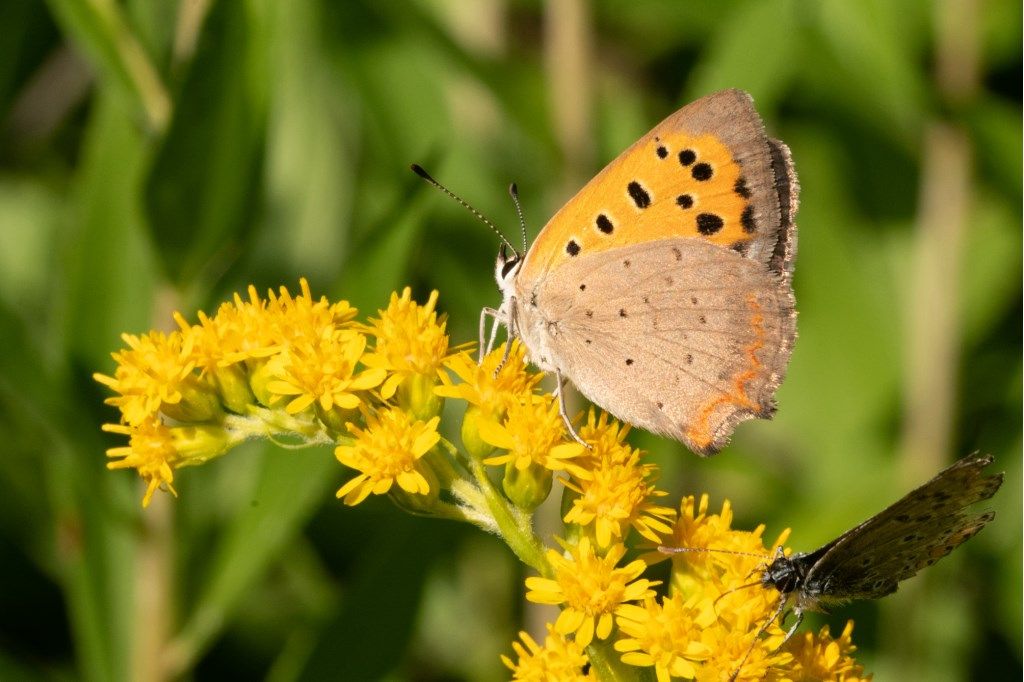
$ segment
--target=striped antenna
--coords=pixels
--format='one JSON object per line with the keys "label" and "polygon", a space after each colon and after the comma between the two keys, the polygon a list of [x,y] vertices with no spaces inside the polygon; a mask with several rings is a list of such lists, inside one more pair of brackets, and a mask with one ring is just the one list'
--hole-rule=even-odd
{"label": "striped antenna", "polygon": [[528,250],[526,224],[520,202],[516,183],[511,183],[509,187],[509,192],[515,206],[520,225],[523,245],[523,253],[525,254]]}
{"label": "striped antenna", "polygon": [[465,208],[486,225],[500,238],[502,242],[519,257],[519,253],[495,224],[467,202],[432,177],[427,171],[417,164],[411,164],[410,169],[429,183],[447,195]]}

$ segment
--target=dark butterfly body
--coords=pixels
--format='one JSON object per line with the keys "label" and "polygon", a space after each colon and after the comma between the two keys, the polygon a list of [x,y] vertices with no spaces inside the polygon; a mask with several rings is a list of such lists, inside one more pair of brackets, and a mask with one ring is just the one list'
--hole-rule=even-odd
{"label": "dark butterfly body", "polygon": [[981,530],[995,516],[993,511],[977,514],[968,513],[967,506],[992,497],[1002,484],[1003,473],[985,477],[981,472],[992,460],[991,456],[971,457],[961,459],[889,507],[815,551],[785,556],[780,553],[764,571],[761,580],[763,586],[776,588],[783,596],[783,604],[794,598],[797,621],[790,632],[794,631],[805,610],[824,610],[827,605],[857,599],[879,598],[895,591],[899,583],[940,559]]}

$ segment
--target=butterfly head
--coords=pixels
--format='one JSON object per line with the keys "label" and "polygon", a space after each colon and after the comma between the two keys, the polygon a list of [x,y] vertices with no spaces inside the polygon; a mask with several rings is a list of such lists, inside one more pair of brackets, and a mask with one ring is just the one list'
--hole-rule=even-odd
{"label": "butterfly head", "polygon": [[784,595],[798,590],[805,579],[808,567],[800,560],[801,555],[795,555],[790,558],[779,552],[773,561],[765,568],[761,578],[761,584],[765,587],[772,587]]}
{"label": "butterfly head", "polygon": [[496,261],[495,272],[495,276],[499,289],[504,293],[510,292],[515,278],[522,266],[523,258],[521,254],[514,250],[509,248],[506,244],[502,244]]}

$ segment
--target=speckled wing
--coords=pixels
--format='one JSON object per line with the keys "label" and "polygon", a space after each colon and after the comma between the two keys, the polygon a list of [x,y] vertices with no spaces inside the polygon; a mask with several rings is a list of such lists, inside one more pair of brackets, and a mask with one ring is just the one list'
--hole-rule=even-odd
{"label": "speckled wing", "polygon": [[701,455],[714,454],[726,444],[737,422],[753,417],[770,417],[774,410],[774,393],[784,375],[795,336],[795,316],[789,278],[770,272],[761,264],[723,247],[697,240],[678,238],[645,242],[580,256],[558,268],[528,291],[520,292],[521,315],[545,334],[544,344],[551,354],[549,360],[567,376],[582,393],[620,419],[657,433],[677,438]]}
{"label": "speckled wing", "polygon": [[994,512],[975,514],[967,512],[967,506],[991,498],[1002,484],[1003,474],[986,476],[981,472],[992,460],[991,456],[973,456],[961,459],[929,481],[883,511],[846,533],[814,554],[824,551],[808,572],[802,588],[802,601],[823,602],[880,597],[895,591],[899,582],[908,578],[945,556],[958,546],[979,532],[994,516]]}

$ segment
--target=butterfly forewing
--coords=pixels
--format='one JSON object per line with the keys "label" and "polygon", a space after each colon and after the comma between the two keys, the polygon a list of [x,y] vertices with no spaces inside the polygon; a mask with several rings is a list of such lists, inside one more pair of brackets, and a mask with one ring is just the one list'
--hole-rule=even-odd
{"label": "butterfly forewing", "polygon": [[531,292],[523,292],[523,333],[530,346],[530,330],[547,337],[534,343],[546,346],[552,357],[543,359],[559,367],[572,367],[571,380],[584,393],[617,417],[652,431],[679,438],[697,453],[711,454],[723,446],[737,421],[754,416],[769,416],[774,407],[772,396],[785,370],[795,332],[792,295],[786,283],[757,264],[732,251],[709,244],[682,239],[668,239],[628,246],[579,258],[553,272]]}
{"label": "butterfly forewing", "polygon": [[993,518],[994,513],[973,514],[965,511],[970,505],[991,497],[1002,483],[1002,474],[983,476],[982,471],[992,460],[991,456],[963,458],[919,488],[826,546],[825,551],[811,567],[801,589],[803,601],[810,604],[820,601],[839,601],[857,598],[876,598],[894,592],[898,583],[941,558],[978,532]]}
{"label": "butterfly forewing", "polygon": [[520,276],[528,280],[535,280],[573,260],[577,256],[670,237],[686,237],[733,249],[777,271],[791,269],[796,237],[793,219],[797,202],[798,186],[786,145],[766,137],[763,124],[747,94],[737,90],[725,90],[700,99],[674,113],[626,150],[597,175],[550,220],[532,246]]}

